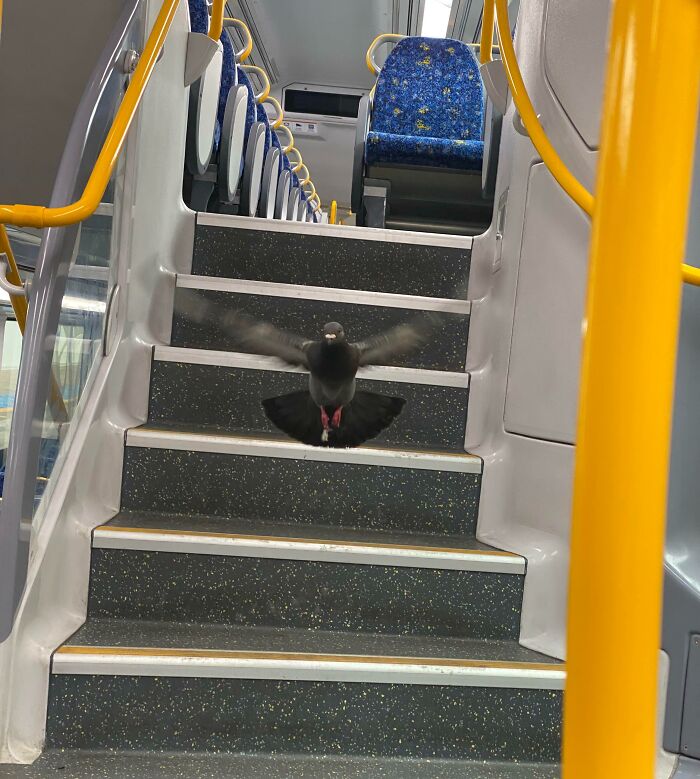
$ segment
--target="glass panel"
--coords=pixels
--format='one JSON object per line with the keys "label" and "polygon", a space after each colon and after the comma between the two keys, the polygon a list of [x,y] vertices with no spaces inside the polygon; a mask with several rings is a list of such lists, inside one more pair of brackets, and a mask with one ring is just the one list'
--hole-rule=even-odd
{"label": "glass panel", "polygon": [[[81,412],[81,402],[95,377],[103,354],[103,335],[108,301],[116,276],[117,238],[114,191],[121,191],[124,166],[122,158],[118,164],[101,204],[93,216],[82,223],[77,252],[70,270],[62,303],[53,356],[53,376],[62,396],[50,391],[43,426],[35,509],[39,504],[46,487],[46,497],[50,500],[50,480],[60,451],[70,433],[71,426]],[[104,92],[98,112],[108,112],[110,118],[118,106],[126,84],[123,76],[115,72],[113,82]],[[104,127],[104,113],[99,124]],[[64,415],[61,408],[61,401],[66,410]]]}

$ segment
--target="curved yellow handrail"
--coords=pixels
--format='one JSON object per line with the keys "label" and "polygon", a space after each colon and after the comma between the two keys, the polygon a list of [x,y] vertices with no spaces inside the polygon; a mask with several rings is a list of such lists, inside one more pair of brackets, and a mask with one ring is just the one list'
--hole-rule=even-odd
{"label": "curved yellow handrail", "polygon": [[311,180],[306,183],[311,185],[312,190],[310,194],[304,187],[308,185],[301,183],[302,190],[306,195],[308,200],[315,198],[317,194],[315,186]]}
{"label": "curved yellow handrail", "polygon": [[318,194],[314,194],[314,196],[308,199],[308,202],[313,205],[315,202],[314,213],[318,213],[322,208],[321,200]]}
{"label": "curved yellow handrail", "polygon": [[375,76],[379,74],[381,70],[374,60],[374,54],[379,46],[387,42],[400,40],[406,37],[405,35],[389,33],[383,33],[376,36],[368,48],[366,55],[366,64],[370,72]]}
{"label": "curved yellow handrail", "polygon": [[94,212],[100,202],[108,183],[139,104],[152,73],[179,4],[179,0],[164,0],[146,44],[91,174],[80,198],[67,206],[53,208],[33,205],[0,205],[0,223],[9,223],[21,226],[30,226],[39,228],[69,225],[86,219]]}
{"label": "curved yellow handrail", "polygon": [[249,57],[253,49],[253,39],[249,28],[246,23],[241,20],[234,17],[224,17],[225,26],[235,26],[240,28],[243,32],[246,43],[242,50],[233,54],[237,63],[244,63]]}
{"label": "curved yellow handrail", "polygon": [[221,37],[223,30],[223,25],[226,0],[213,0],[208,36],[212,39],[218,41]]}
{"label": "curved yellow handrail", "polygon": [[292,169],[293,172],[296,173],[300,170],[303,165],[303,161],[302,156],[298,149],[294,145],[287,151],[288,157],[290,153],[295,153],[297,157],[297,163]]}
{"label": "curved yellow handrail", "polygon": [[268,76],[264,69],[260,67],[252,65],[242,65],[241,68],[247,72],[254,72],[260,77],[263,82],[263,91],[256,95],[255,96],[255,100],[259,103],[261,103],[268,99],[271,89],[271,84]]}
{"label": "curved yellow handrail", "polygon": [[283,146],[282,149],[283,153],[287,154],[291,150],[294,148],[295,139],[290,129],[285,125],[283,124],[278,127],[276,131],[279,136],[279,131],[283,131],[287,133],[289,140],[288,146]]}
{"label": "curved yellow handrail", "polygon": [[[507,0],[495,0],[495,16],[504,67],[515,105],[531,140],[546,166],[560,185],[579,206],[590,216],[593,212],[593,196],[571,173],[549,140],[538,118],[524,83],[517,60],[510,32],[508,13]],[[491,61],[491,51],[485,48],[481,53],[485,63]]]}
{"label": "curved yellow handrail", "polygon": [[310,173],[306,164],[302,164],[300,171],[300,173],[302,168],[305,172],[303,180],[300,177],[300,185],[303,187],[311,181]]}
{"label": "curved yellow handrail", "polygon": [[330,205],[329,212],[329,223],[335,225],[337,222],[337,201],[333,200]]}
{"label": "curved yellow handrail", "polygon": [[278,129],[283,123],[284,119],[284,113],[281,105],[278,100],[270,95],[268,95],[262,102],[271,104],[275,108],[277,115],[276,119],[271,124],[271,128],[274,130]]}

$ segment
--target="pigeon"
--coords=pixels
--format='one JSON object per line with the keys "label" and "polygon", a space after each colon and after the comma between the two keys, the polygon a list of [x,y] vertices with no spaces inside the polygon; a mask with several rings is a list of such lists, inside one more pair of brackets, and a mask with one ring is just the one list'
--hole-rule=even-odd
{"label": "pigeon", "polygon": [[432,332],[443,323],[443,317],[437,312],[424,312],[413,319],[363,341],[352,343],[347,340],[344,328],[338,321],[325,324],[318,340],[308,339],[279,329],[240,310],[226,309],[194,293],[188,300],[179,298],[178,309],[196,322],[210,321],[226,331],[240,347],[249,352],[275,357],[294,367],[302,367],[309,371],[308,389],[262,400],[264,412],[273,424],[292,438],[308,445],[342,448],[356,447],[380,434],[401,412],[405,404],[405,399],[356,389],[356,375],[360,367],[387,363],[418,349],[427,343]]}

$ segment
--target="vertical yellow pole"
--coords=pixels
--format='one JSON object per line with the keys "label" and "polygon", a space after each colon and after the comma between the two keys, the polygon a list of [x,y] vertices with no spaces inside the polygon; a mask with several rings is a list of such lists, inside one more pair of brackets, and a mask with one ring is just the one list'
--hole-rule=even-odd
{"label": "vertical yellow pole", "polygon": [[657,662],[660,640],[662,569],[674,376],[683,260],[700,80],[700,0],[616,0],[613,9],[601,148],[593,224],[574,488],[563,763],[564,779],[652,779],[654,772]]}
{"label": "vertical yellow pole", "polygon": [[214,40],[219,40],[223,31],[223,24],[225,8],[225,0],[214,0],[211,13],[210,26],[208,33],[209,37]]}
{"label": "vertical yellow pole", "polygon": [[329,223],[335,225],[337,222],[337,201],[333,200],[330,205],[329,214]]}
{"label": "vertical yellow pole", "polygon": [[495,9],[494,0],[484,0],[482,19],[482,25],[480,43],[480,63],[485,64],[492,61],[492,55],[494,31],[494,13]]}

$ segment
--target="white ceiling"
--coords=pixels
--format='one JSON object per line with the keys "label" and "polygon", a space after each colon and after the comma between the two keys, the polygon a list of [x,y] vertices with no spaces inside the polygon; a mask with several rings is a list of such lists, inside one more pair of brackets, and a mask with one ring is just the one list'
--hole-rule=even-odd
{"label": "white ceiling", "polygon": [[346,0],[342,3],[325,0],[247,0],[248,8],[253,12],[263,45],[274,60],[281,75],[279,87],[295,82],[370,89],[374,81],[365,64],[365,52],[376,34],[391,31],[393,0]]}

